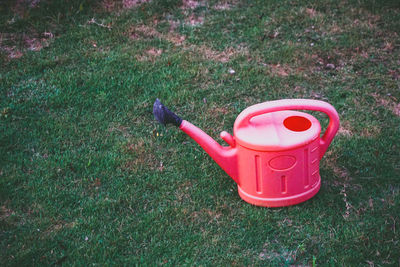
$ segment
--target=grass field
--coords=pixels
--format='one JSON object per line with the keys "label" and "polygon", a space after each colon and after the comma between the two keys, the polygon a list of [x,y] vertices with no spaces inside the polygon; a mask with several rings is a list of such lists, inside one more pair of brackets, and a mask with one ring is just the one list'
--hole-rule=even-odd
{"label": "grass field", "polygon": [[[398,1],[348,0],[294,1],[212,1],[178,0],[68,1],[0,1],[0,260],[2,266],[32,266],[55,265],[76,266],[103,265],[286,266],[400,266],[400,5]],[[218,132],[225,130],[231,133],[236,116],[246,107],[264,101],[287,98],[309,98],[327,101],[337,109],[341,120],[341,128],[321,163],[321,191],[312,199],[299,205],[282,208],[263,208],[250,205],[240,199],[234,181],[190,138],[173,127],[161,127],[152,116],[152,104],[157,97],[177,113],[220,141]],[[326,116],[313,112],[326,127]]]}

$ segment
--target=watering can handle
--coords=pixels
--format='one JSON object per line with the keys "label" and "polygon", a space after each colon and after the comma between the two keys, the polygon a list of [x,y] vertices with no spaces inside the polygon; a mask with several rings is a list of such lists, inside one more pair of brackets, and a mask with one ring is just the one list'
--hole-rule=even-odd
{"label": "watering can handle", "polygon": [[330,144],[339,128],[340,123],[338,114],[334,107],[328,103],[319,100],[303,99],[286,99],[280,100],[270,101],[258,104],[252,106],[247,108],[240,113],[235,122],[234,130],[244,127],[250,124],[250,118],[267,113],[285,110],[308,110],[319,111],[327,114],[330,120],[327,128],[325,132],[320,141],[320,159],[323,156]]}

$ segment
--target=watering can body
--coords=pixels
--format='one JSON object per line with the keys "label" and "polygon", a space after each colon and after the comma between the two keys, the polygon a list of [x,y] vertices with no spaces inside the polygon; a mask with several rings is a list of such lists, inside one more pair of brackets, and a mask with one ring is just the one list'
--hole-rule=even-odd
{"label": "watering can body", "polygon": [[[336,133],[339,127],[339,117],[334,107],[324,101],[301,99],[271,101],[251,106],[240,113],[235,122],[233,136],[225,131],[221,133],[221,138],[227,142],[229,146],[222,146],[196,126],[184,120],[179,124],[179,128],[195,140],[233,179],[237,184],[240,197],[247,202],[255,205],[269,207],[279,207],[297,204],[307,200],[314,196],[320,189],[321,180],[319,172],[319,163]],[[310,110],[319,111],[327,114],[330,120],[327,128],[321,138],[321,127],[319,121],[311,115],[297,110]]]}
{"label": "watering can body", "polygon": [[277,111],[252,117],[247,124],[235,127],[235,138],[238,151],[237,155],[238,173],[238,191],[241,198],[252,204],[261,206],[274,207],[293,205],[304,201],[315,195],[320,190],[320,182],[319,167],[321,148],[320,133],[321,129],[319,121],[314,117],[306,113],[295,111]]}

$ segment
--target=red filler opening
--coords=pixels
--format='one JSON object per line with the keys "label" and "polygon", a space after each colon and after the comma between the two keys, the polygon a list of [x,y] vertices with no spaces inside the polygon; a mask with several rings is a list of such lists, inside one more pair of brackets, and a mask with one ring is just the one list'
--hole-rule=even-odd
{"label": "red filler opening", "polygon": [[283,123],[286,128],[292,131],[294,131],[299,132],[308,130],[311,126],[311,123],[307,118],[299,116],[293,116],[286,118]]}

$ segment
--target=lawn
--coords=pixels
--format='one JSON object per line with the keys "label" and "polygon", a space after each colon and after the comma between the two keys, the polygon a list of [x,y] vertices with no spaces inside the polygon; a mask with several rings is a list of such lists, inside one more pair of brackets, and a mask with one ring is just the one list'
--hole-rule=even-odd
{"label": "lawn", "polygon": [[[27,266],[59,265],[72,266],[107,265],[278,266],[398,266],[400,262],[400,6],[397,0],[245,1],[146,0],[60,1],[41,0],[11,1],[0,2],[0,260],[3,266]],[[223,129],[231,133],[236,116],[248,106],[271,100],[290,98],[307,98],[328,101],[338,112],[342,123],[338,133],[321,162],[321,189],[315,197],[299,205],[280,208],[255,207],[241,200],[234,182],[192,139],[172,126],[164,127],[153,118],[152,109],[156,97],[186,120],[198,126],[222,144],[219,134]],[[312,111],[325,129],[327,117]]]}

